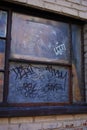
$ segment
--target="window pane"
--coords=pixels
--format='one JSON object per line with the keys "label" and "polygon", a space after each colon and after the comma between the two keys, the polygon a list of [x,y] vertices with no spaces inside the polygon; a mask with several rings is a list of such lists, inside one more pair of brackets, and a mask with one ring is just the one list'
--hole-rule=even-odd
{"label": "window pane", "polygon": [[52,21],[44,19],[37,18],[24,15],[22,15],[14,13],[12,19],[12,29],[11,36],[12,34],[11,49],[11,57],[14,58],[14,57],[16,58],[38,60],[54,60],[68,62],[70,58],[70,49],[69,44],[70,46],[69,39],[69,28],[68,24],[59,22]]}
{"label": "window pane", "polygon": [[82,80],[81,79],[83,78],[81,72],[81,27],[76,25],[73,25],[72,28],[72,66],[73,80],[73,100],[74,102],[78,102],[78,103],[83,101],[84,97],[83,94],[84,86],[81,84]]}
{"label": "window pane", "polygon": [[4,65],[5,57],[5,40],[0,40],[0,69],[4,69]]}
{"label": "window pane", "polygon": [[49,103],[53,102],[58,103],[69,103],[69,88],[70,90],[69,82],[70,78],[69,69],[68,67],[62,67],[54,65],[55,66],[49,65],[43,65],[37,64],[39,65],[31,64],[25,64],[15,63],[11,63],[10,68],[9,85],[9,91],[8,98],[8,102],[17,103],[40,103],[40,102],[44,103],[49,102]]}
{"label": "window pane", "polygon": [[6,37],[7,24],[7,12],[0,10],[0,37]]}
{"label": "window pane", "polygon": [[3,82],[4,78],[3,73],[0,73],[0,102],[4,101],[3,100]]}

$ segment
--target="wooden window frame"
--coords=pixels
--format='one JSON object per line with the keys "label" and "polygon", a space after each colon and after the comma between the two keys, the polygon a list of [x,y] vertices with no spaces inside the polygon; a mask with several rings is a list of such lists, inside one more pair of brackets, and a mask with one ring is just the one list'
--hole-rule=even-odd
{"label": "wooden window frame", "polygon": [[[5,64],[5,69],[4,74],[6,75],[4,88],[3,99],[3,103],[0,103],[0,117],[8,117],[31,116],[42,116],[64,114],[80,114],[87,113],[87,105],[86,103],[80,104],[72,104],[72,100],[71,99],[71,104],[59,105],[55,104],[48,104],[42,105],[38,104],[35,106],[30,106],[26,104],[21,106],[19,103],[19,105],[11,104],[7,103],[8,87],[7,88],[8,84],[9,69],[8,71],[9,65],[9,56],[10,50],[11,36],[11,21],[12,11],[19,12],[25,14],[29,14],[35,16],[43,17],[44,18],[53,20],[58,21],[63,21],[70,24],[71,26],[72,22],[74,24],[80,25],[82,26],[81,33],[82,37],[81,38],[82,43],[84,43],[83,28],[85,21],[77,20],[79,19],[74,19],[70,17],[61,15],[54,13],[30,7],[19,4],[8,2],[1,0],[0,3],[0,9],[7,11],[8,13],[7,30],[7,34],[5,40],[6,40],[6,44],[5,57],[6,55]],[[82,59],[82,63],[84,63],[84,58],[83,49],[84,47],[81,43]],[[85,85],[84,80],[84,72],[83,72],[82,71],[83,77],[82,81],[82,85]],[[83,66],[82,64],[81,69],[84,71],[84,64]],[[85,95],[85,91],[84,89],[84,93]],[[71,67],[71,65],[68,66]],[[84,101],[86,100],[85,98]],[[18,10],[17,8],[18,6]],[[31,62],[33,62],[32,60]],[[42,63],[44,63],[43,61]],[[60,65],[62,65],[61,63]],[[10,60],[11,62],[11,59]],[[72,99],[72,96],[71,97]]]}

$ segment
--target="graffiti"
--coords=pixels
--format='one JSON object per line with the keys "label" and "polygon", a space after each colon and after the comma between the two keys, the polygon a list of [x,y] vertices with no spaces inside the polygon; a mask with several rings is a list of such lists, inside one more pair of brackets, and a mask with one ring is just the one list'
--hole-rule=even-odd
{"label": "graffiti", "polygon": [[60,79],[63,79],[67,77],[67,72],[65,73],[61,70],[56,70],[51,67],[53,66],[47,66],[46,68],[52,75],[53,76],[54,76]]}
{"label": "graffiti", "polygon": [[16,91],[20,91],[22,95],[24,95],[26,97],[30,97],[31,98],[35,97],[37,93],[36,90],[36,86],[34,85],[31,84],[33,83],[26,83],[24,82],[22,86],[16,89]]}
{"label": "graffiti", "polygon": [[47,92],[51,91],[55,91],[62,90],[63,92],[64,88],[62,88],[62,84],[55,83],[53,84],[49,83],[44,87],[43,91]]}
{"label": "graffiti", "polygon": [[[55,54],[57,55],[61,55],[65,52],[63,51],[67,51],[66,50],[65,44],[61,44],[61,45],[56,46],[54,49]],[[57,44],[58,44],[58,43],[57,42]]]}
{"label": "graffiti", "polygon": [[17,78],[21,80],[23,77],[28,77],[28,75],[33,73],[33,71],[31,65],[30,65],[26,68],[25,68],[21,65],[19,66],[18,66],[14,68],[13,67],[11,71],[15,71],[14,72],[16,75],[15,79],[17,79]]}
{"label": "graffiti", "polygon": [[12,64],[10,71],[10,89],[9,89],[11,94],[11,88],[13,92],[13,87],[14,89],[14,93],[23,96],[23,99],[25,96],[25,100],[27,98],[29,98],[30,102],[31,100],[35,101],[37,100],[40,101],[49,101],[54,100],[52,101],[58,100],[59,96],[62,94],[65,95],[63,94],[67,95],[68,87],[68,69],[63,68],[61,67],[49,65],[40,65],[18,64],[20,65],[17,64],[13,65]]}

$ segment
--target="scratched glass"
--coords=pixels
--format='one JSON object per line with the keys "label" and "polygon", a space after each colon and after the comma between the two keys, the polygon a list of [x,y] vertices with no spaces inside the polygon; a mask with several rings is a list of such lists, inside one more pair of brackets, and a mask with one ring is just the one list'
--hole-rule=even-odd
{"label": "scratched glass", "polygon": [[39,65],[31,64],[13,63],[11,63],[10,66],[9,84],[8,101],[8,102],[13,103],[44,103],[49,102],[49,103],[53,102],[58,103],[69,103],[69,88],[70,90],[69,82],[70,78],[69,73],[69,69],[65,67],[56,66],[48,65],[43,65],[37,64]]}
{"label": "scratched glass", "polygon": [[11,45],[11,58],[25,59],[38,60],[49,60],[60,62],[69,62],[70,58],[70,50],[69,33],[69,25],[65,23],[48,20],[34,17],[29,16],[25,15],[17,14],[18,13],[13,13],[12,20],[12,25],[11,38],[12,36]]}
{"label": "scratched glass", "polygon": [[7,25],[7,12],[0,10],[0,37],[6,37]]}
{"label": "scratched glass", "polygon": [[3,73],[0,73],[0,102],[4,101],[3,100],[3,83],[4,77]]}
{"label": "scratched glass", "polygon": [[0,40],[0,69],[4,69],[4,65],[5,57],[5,40]]}
{"label": "scratched glass", "polygon": [[84,88],[82,84],[81,85],[82,80],[83,76],[82,78],[81,67],[81,62],[82,64],[81,57],[81,30],[80,26],[74,25],[72,25],[72,67],[73,81],[73,101],[77,103],[79,103],[83,102],[84,98],[84,89],[83,91]]}

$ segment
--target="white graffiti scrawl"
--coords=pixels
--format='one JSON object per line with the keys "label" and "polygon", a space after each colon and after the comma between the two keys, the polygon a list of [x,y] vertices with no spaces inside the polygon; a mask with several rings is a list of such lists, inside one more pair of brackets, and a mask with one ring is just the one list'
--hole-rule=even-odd
{"label": "white graffiti scrawl", "polygon": [[54,48],[54,50],[55,54],[57,55],[61,55],[65,52],[63,51],[66,51],[66,48],[64,44],[62,44],[57,46]]}

